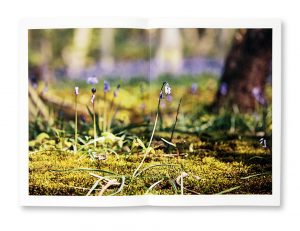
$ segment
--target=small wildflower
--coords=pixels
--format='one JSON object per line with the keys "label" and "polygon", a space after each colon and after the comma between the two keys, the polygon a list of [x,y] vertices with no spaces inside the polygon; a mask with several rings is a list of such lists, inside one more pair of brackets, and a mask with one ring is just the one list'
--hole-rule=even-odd
{"label": "small wildflower", "polygon": [[88,77],[87,80],[87,84],[91,84],[94,85],[98,83],[98,80],[96,76],[90,76],[92,77]]}
{"label": "small wildflower", "polygon": [[37,89],[38,85],[35,81],[34,83],[33,81],[32,86],[34,89]]}
{"label": "small wildflower", "polygon": [[91,100],[92,105],[93,104],[95,99],[95,95],[93,93]]}
{"label": "small wildflower", "polygon": [[117,97],[118,92],[120,89],[120,84],[118,84],[117,88],[114,92],[114,97]]}
{"label": "small wildflower", "polygon": [[172,96],[171,95],[167,95],[167,97],[166,97],[168,102],[171,102],[172,100]]}
{"label": "small wildflower", "polygon": [[167,82],[165,85],[165,93],[166,95],[170,95],[171,93],[171,88]]}
{"label": "small wildflower", "polygon": [[163,99],[163,93],[164,92],[160,91],[160,97],[159,95],[160,99]]}
{"label": "small wildflower", "polygon": [[259,104],[264,105],[266,104],[266,101],[263,95],[261,90],[259,89],[261,88],[255,87],[252,89],[252,94],[255,99]]}
{"label": "small wildflower", "polygon": [[[92,94],[91,101],[93,108],[93,123],[94,127],[93,125],[94,129],[94,139],[95,141],[97,137],[96,126],[96,117],[94,105],[95,99],[96,88],[92,88],[91,90]],[[96,142],[94,142],[94,148],[96,148]]]}
{"label": "small wildflower", "polygon": [[76,86],[74,91],[75,95],[78,95],[79,93],[79,87]]}
{"label": "small wildflower", "polygon": [[[165,86],[165,93],[167,96],[171,94],[171,89],[168,83],[167,82],[163,82],[163,83],[160,90],[159,98],[157,107],[157,111],[153,128],[149,143],[148,144],[148,150],[151,146],[151,145],[154,135],[156,128],[159,115],[160,105],[162,103],[164,104],[165,102],[161,102],[161,100],[163,97],[163,89]],[[138,171],[144,162],[147,154],[147,152],[146,151],[144,157],[138,166],[135,170],[132,176],[135,177],[138,172]]]}
{"label": "small wildflower", "polygon": [[106,93],[110,91],[110,84],[106,81],[104,81],[104,92]]}
{"label": "small wildflower", "polygon": [[94,104],[95,97],[96,89],[97,88],[92,88],[91,90],[92,94],[91,103]]}
{"label": "small wildflower", "polygon": [[196,94],[197,90],[197,84],[195,83],[193,83],[191,87],[191,90],[192,94]]}
{"label": "small wildflower", "polygon": [[254,87],[252,90],[252,95],[255,97],[259,95],[260,93],[260,89],[258,87]]}
{"label": "small wildflower", "polygon": [[81,122],[86,123],[86,117],[84,115],[80,115],[80,118]]}
{"label": "small wildflower", "polygon": [[228,91],[228,87],[227,83],[221,83],[220,87],[220,91],[221,95],[225,96],[226,94],[227,96]]}
{"label": "small wildflower", "polygon": [[38,85],[38,82],[36,77],[34,76],[30,76],[31,83],[33,88],[36,89],[37,89]]}

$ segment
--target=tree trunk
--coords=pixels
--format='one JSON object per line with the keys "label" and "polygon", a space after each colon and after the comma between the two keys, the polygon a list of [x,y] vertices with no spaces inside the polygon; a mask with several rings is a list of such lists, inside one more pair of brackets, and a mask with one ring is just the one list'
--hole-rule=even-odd
{"label": "tree trunk", "polygon": [[79,28],[74,30],[74,34],[73,41],[70,47],[68,47],[64,50],[63,54],[65,61],[66,64],[68,68],[67,73],[68,71],[68,75],[71,79],[75,79],[78,78],[80,74],[83,70],[85,68],[90,41],[91,41],[92,29],[88,28]]}
{"label": "tree trunk", "polygon": [[183,53],[183,45],[181,36],[180,29],[174,28],[167,28],[165,29],[161,29],[160,32],[160,37],[159,46],[157,50],[156,57],[157,62],[159,63],[161,68],[161,72],[176,74],[180,71],[182,63]]}
{"label": "tree trunk", "polygon": [[250,112],[254,110],[257,103],[265,104],[264,95],[264,91],[267,78],[270,73],[272,54],[272,29],[249,29],[247,30],[238,30],[235,34],[232,47],[225,61],[224,71],[220,81],[220,86],[215,99],[214,105],[219,108],[223,106],[231,108],[235,104],[241,112]]}
{"label": "tree trunk", "polygon": [[114,39],[115,33],[115,29],[109,28],[105,28],[101,29],[101,39],[100,43],[101,49],[101,66],[107,71],[111,71],[114,67],[114,59],[113,55],[115,43]]}

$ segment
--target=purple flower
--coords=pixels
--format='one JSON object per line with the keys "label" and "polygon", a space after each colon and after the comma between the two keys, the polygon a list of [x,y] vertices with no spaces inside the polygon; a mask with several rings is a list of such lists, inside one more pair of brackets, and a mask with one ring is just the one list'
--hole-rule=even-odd
{"label": "purple flower", "polygon": [[80,115],[80,120],[84,123],[86,123],[86,119],[84,115]]}
{"label": "purple flower", "polygon": [[258,87],[254,87],[252,90],[252,94],[255,99],[259,104],[264,105],[266,104],[266,101],[260,88]]}
{"label": "purple flower", "polygon": [[114,97],[117,97],[118,93],[118,92],[120,89],[120,85],[119,83],[115,91],[114,92]]}
{"label": "purple flower", "polygon": [[228,87],[227,83],[223,83],[225,82],[221,83],[220,87],[220,91],[221,95],[225,96],[226,94],[227,96],[228,91]]}
{"label": "purple flower", "polygon": [[197,83],[193,83],[191,87],[191,90],[192,94],[196,94],[197,90]]}
{"label": "purple flower", "polygon": [[163,99],[163,93],[164,92],[160,91],[160,97],[159,95],[160,99]]}
{"label": "purple flower", "polygon": [[110,85],[105,79],[104,81],[104,92],[106,93],[110,91]]}
{"label": "purple flower", "polygon": [[33,81],[32,86],[34,89],[37,89],[38,85],[35,81],[34,83]]}
{"label": "purple flower", "polygon": [[171,94],[171,89],[170,85],[166,82],[163,82],[162,89],[161,87],[159,98],[162,99],[163,99],[163,87],[164,89],[165,95],[167,96]]}
{"label": "purple flower", "polygon": [[94,85],[98,83],[98,80],[96,76],[90,76],[92,77],[88,77],[87,80],[87,84],[91,84]]}
{"label": "purple flower", "polygon": [[261,91],[260,90],[258,87],[254,87],[252,90],[252,94],[255,98],[258,97]]}
{"label": "purple flower", "polygon": [[171,102],[172,100],[172,96],[171,95],[167,95],[167,97],[166,97],[168,102]]}

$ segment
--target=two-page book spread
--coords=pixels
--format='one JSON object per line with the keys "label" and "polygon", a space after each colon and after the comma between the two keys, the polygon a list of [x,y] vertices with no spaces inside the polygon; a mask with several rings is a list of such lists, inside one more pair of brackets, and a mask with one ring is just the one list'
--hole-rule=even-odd
{"label": "two-page book spread", "polygon": [[45,19],[23,20],[20,29],[20,185],[20,205],[31,206],[93,206],[98,207],[121,206],[218,206],[223,205],[280,206],[280,183],[281,39],[281,21],[269,19],[171,19],[97,18],[79,19]]}

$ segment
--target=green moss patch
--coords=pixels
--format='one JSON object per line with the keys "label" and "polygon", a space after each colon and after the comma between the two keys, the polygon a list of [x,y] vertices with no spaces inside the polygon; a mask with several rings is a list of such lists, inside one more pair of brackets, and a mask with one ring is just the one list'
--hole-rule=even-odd
{"label": "green moss patch", "polygon": [[[164,149],[156,150],[156,154],[149,154],[136,177],[132,177],[133,173],[143,158],[143,153],[125,154],[121,152],[117,155],[111,154],[107,155],[105,160],[92,159],[84,152],[78,152],[54,150],[48,151],[37,151],[29,153],[29,195],[87,195],[93,184],[96,189],[91,191],[89,195],[98,195],[109,180],[115,180],[116,184],[109,187],[104,191],[102,195],[141,195],[145,194],[166,195],[172,195],[181,194],[181,173],[185,174],[183,181],[183,191],[184,195],[205,194],[272,194],[272,160],[270,150],[265,148],[257,147],[249,141],[228,141],[219,143],[199,141],[194,143],[192,148],[177,139],[178,145],[178,150],[171,150],[170,154],[166,154]],[[98,186],[94,184],[99,178],[92,174],[106,178],[100,180]]]}

